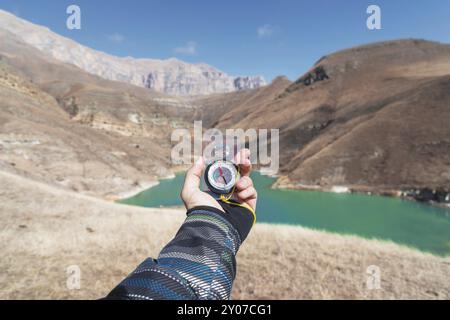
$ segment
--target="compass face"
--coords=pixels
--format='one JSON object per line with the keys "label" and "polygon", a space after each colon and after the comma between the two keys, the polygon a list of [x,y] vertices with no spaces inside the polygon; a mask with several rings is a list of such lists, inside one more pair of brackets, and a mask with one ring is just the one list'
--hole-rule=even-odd
{"label": "compass face", "polygon": [[218,194],[227,194],[232,192],[234,186],[237,181],[238,172],[234,164],[230,162],[220,160],[222,161],[216,161],[207,167],[205,174],[205,180],[207,184],[211,191]]}

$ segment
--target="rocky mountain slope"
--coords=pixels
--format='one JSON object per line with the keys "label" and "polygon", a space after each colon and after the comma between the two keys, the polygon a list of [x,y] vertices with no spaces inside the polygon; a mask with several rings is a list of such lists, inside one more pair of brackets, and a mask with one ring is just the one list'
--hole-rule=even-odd
{"label": "rocky mountain slope", "polygon": [[12,172],[81,192],[104,196],[114,196],[126,191],[137,190],[148,187],[161,177],[170,175],[170,132],[178,126],[184,126],[182,115],[190,113],[191,107],[182,100],[132,85],[106,80],[88,73],[72,65],[59,62],[25,43],[9,32],[0,30],[0,126],[0,169]]}
{"label": "rocky mountain slope", "polygon": [[91,49],[59,35],[44,27],[36,25],[15,16],[0,9],[0,29],[10,31],[26,43],[42,51],[47,55],[64,62],[73,64],[90,73],[108,80],[113,80],[151,89],[172,95],[198,95],[252,89],[265,85],[265,80],[259,76],[248,76],[234,77],[206,64],[190,64],[173,58],[168,60],[123,58],[110,55]]}
{"label": "rocky mountain slope", "polygon": [[211,119],[210,124],[221,128],[280,128],[281,176],[277,185],[297,188],[310,187],[328,188],[338,185],[361,190],[381,191],[404,190],[413,188],[449,189],[450,182],[450,45],[418,40],[400,40],[358,47],[332,54],[319,60],[313,68],[293,83],[279,77],[272,85],[243,94],[233,93],[208,97],[196,100],[205,107],[196,116]]}

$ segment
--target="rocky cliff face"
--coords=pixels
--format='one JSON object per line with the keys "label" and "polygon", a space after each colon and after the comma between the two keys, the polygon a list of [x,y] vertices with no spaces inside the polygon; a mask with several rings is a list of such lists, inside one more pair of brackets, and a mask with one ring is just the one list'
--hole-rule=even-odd
{"label": "rocky cliff face", "polygon": [[7,12],[0,10],[0,28],[11,32],[28,44],[42,51],[46,54],[61,61],[73,64],[90,73],[108,80],[119,81],[151,89],[173,95],[198,95],[228,92],[257,88],[266,84],[264,79],[259,76],[233,77],[207,64],[190,64],[173,58],[167,60],[123,58],[110,55],[91,49],[59,35],[46,28],[31,23],[21,19]]}

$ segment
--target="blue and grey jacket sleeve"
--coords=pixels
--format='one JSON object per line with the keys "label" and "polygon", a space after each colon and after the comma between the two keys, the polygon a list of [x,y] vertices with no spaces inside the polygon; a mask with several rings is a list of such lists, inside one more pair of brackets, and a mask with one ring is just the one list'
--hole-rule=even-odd
{"label": "blue and grey jacket sleeve", "polygon": [[187,211],[187,217],[174,238],[162,250],[157,259],[149,258],[142,263],[108,295],[105,299],[185,299],[191,300],[202,299],[229,299],[236,272],[236,263],[235,256],[241,244],[247,236],[254,222],[254,218],[251,212],[247,209],[229,204],[221,203],[226,213],[212,207],[197,207]]}

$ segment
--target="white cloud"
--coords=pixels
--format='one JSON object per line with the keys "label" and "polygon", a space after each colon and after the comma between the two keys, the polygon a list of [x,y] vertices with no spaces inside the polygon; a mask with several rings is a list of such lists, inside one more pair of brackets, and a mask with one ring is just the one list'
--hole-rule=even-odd
{"label": "white cloud", "polygon": [[174,49],[174,52],[178,54],[191,55],[196,55],[197,53],[197,43],[193,41],[188,41],[184,46],[178,47]]}
{"label": "white cloud", "polygon": [[269,24],[267,24],[257,28],[257,32],[258,38],[264,38],[272,36],[277,30],[278,28],[273,26]]}
{"label": "white cloud", "polygon": [[125,36],[122,35],[118,33],[114,33],[107,36],[108,40],[115,43],[119,44],[123,42],[125,40]]}

